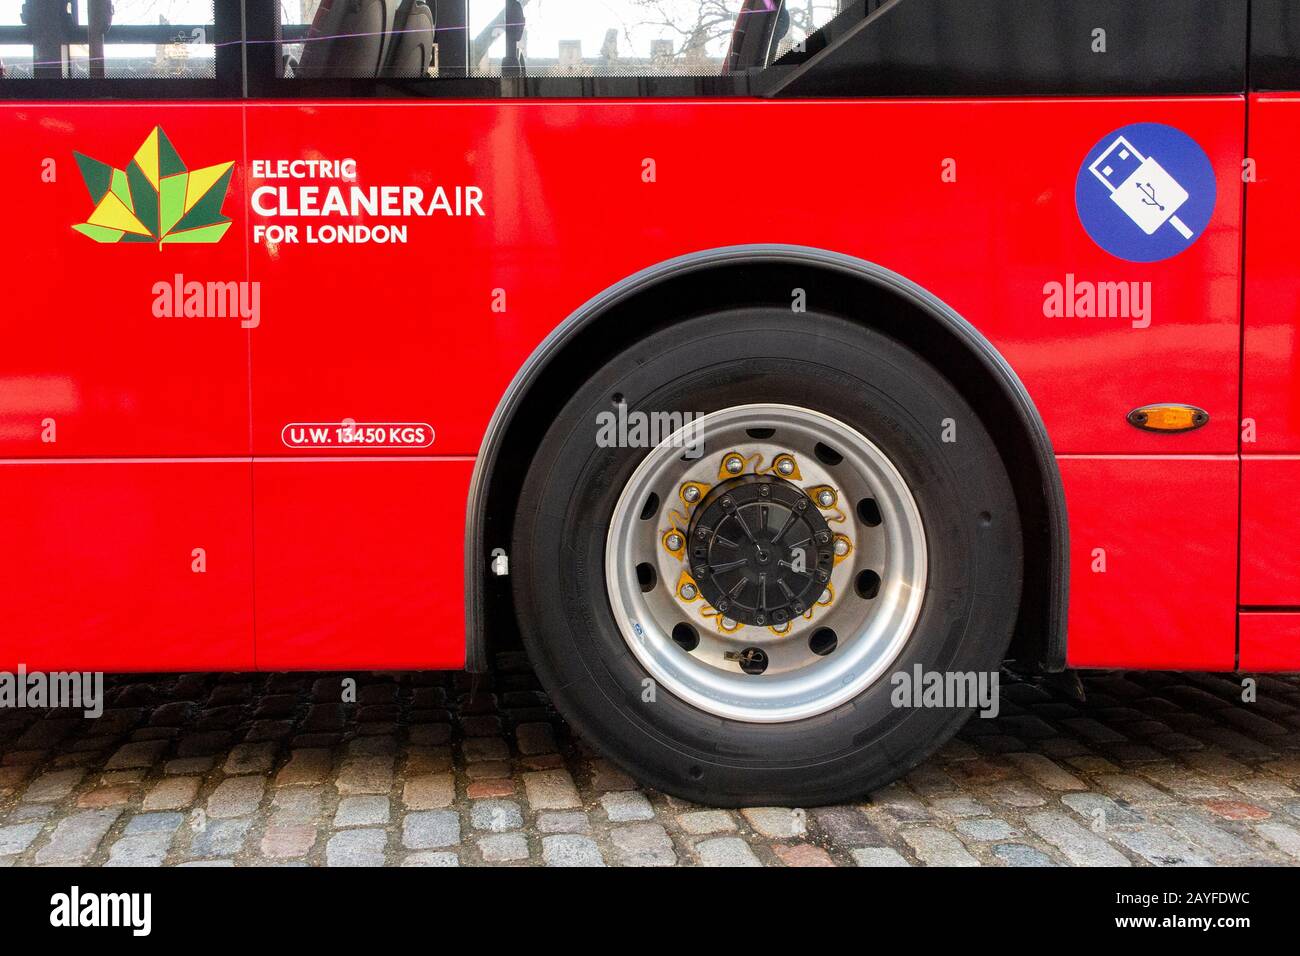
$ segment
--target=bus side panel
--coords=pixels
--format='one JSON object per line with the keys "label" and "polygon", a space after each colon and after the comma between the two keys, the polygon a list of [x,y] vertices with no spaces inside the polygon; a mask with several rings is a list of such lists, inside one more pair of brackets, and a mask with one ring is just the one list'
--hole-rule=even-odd
{"label": "bus side panel", "polygon": [[[9,104],[0,113],[0,181],[5,184],[5,226],[0,236],[5,285],[0,328],[0,458],[235,456],[248,455],[249,332],[238,317],[185,316],[187,283],[203,283],[202,306],[191,300],[190,312],[207,311],[207,283],[245,281],[241,111],[239,106],[210,104],[37,104]],[[92,217],[96,207],[73,153],[79,153],[123,173],[118,188],[127,196],[141,185],[127,176],[132,160],[157,126],[190,170],[235,162],[222,211],[235,221],[217,243],[99,242],[72,229]],[[141,216],[161,205],[141,191],[130,200]]]}
{"label": "bus side panel", "polygon": [[[1242,467],[1243,471],[1240,588],[1240,602],[1247,607],[1300,608],[1300,561],[1295,544],[1300,538],[1300,332],[1300,277],[1297,273],[1296,224],[1300,219],[1300,183],[1295,175],[1296,157],[1300,152],[1300,93],[1252,96],[1248,154],[1254,162],[1256,180],[1247,186],[1249,207],[1246,248],[1243,377]],[[1244,613],[1241,618],[1240,653],[1242,669],[1300,670],[1300,613]]]}
{"label": "bus side panel", "polygon": [[[316,189],[317,205],[340,179],[284,179],[249,168],[249,189],[260,207],[251,213],[251,276],[263,283],[265,321],[253,336],[253,443],[258,455],[347,455],[349,450],[286,449],[281,432],[289,423],[428,421],[438,434],[429,454],[476,454],[491,413],[513,377],[548,332],[584,303],[637,271],[679,255],[736,244],[782,243],[834,250],[886,266],[943,299],[988,336],[1024,380],[1044,418],[1058,454],[1235,453],[1239,355],[1239,261],[1243,99],[1218,98],[808,102],[694,101],[249,103],[248,156],[252,164],[311,158],[356,159],[356,185],[366,187],[481,188],[484,216],[292,215],[304,186]],[[1106,253],[1084,232],[1075,209],[1076,182],[1088,150],[1122,126],[1143,121],[1174,124],[1202,145],[1216,170],[1218,204],[1207,231],[1182,253],[1155,264],[1129,262]],[[1182,400],[1209,410],[1207,426],[1176,437],[1132,428],[1124,418],[1134,406]],[[1134,290],[1128,314],[1095,315],[1077,302],[1102,283]],[[403,242],[338,243],[322,238],[326,226],[401,227]],[[1063,315],[1054,314],[1052,283],[1075,290]],[[258,231],[269,226],[296,228],[297,242]],[[806,290],[808,309],[817,308],[816,285]]]}
{"label": "bus side panel", "polygon": [[1078,667],[1232,670],[1235,663],[1238,463],[1233,456],[1066,458],[1059,460],[1071,525],[1071,592],[1069,614],[1068,665]]}
{"label": "bus side panel", "polygon": [[1240,670],[1254,672],[1288,672],[1300,669],[1297,659],[1296,649],[1300,644],[1300,612],[1245,612],[1240,615]]}
{"label": "bus side panel", "polygon": [[[1300,456],[1247,457],[1242,461],[1242,484],[1240,601],[1243,606],[1300,606],[1300,554],[1296,551],[1300,538]],[[1300,668],[1300,643],[1294,647],[1295,665]]]}
{"label": "bus side panel", "polygon": [[1300,453],[1300,275],[1297,271],[1296,228],[1300,218],[1300,178],[1296,174],[1296,158],[1300,153],[1300,93],[1288,95],[1256,95],[1252,97],[1248,150],[1257,180],[1247,185],[1249,208],[1246,249],[1243,372],[1243,416],[1251,427],[1243,430],[1242,453],[1248,455]]}
{"label": "bus side panel", "polygon": [[466,493],[473,462],[468,459],[315,460],[260,460],[253,463],[256,510],[256,657],[258,670],[297,670],[314,668],[457,669],[464,667],[464,582],[462,563]]}
{"label": "bus side panel", "polygon": [[[496,403],[533,350],[570,312],[630,275],[674,256],[731,245],[775,242],[834,250],[886,266],[943,299],[985,334],[1016,369],[1041,412],[1058,455],[1236,455],[1238,418],[1243,97],[813,102],[698,101],[251,103],[247,106],[248,157],[250,194],[262,197],[250,214],[250,275],[263,283],[265,317],[253,340],[253,444],[255,455],[348,456],[352,448],[286,448],[284,426],[301,422],[428,422],[438,435],[431,449],[386,449],[380,455],[475,455]],[[1102,587],[1077,569],[1073,607],[1080,663],[1231,667],[1235,650],[1235,567],[1220,566],[1237,548],[1235,464],[1194,464],[1212,480],[1213,520],[1187,529],[1191,517],[1144,522],[1138,534],[1102,488],[1077,482],[1070,512],[1077,540],[1115,540],[1127,560]],[[1156,263],[1131,263],[1102,250],[1081,226],[1075,206],[1076,184],[1089,149],[1130,123],[1175,125],[1202,146],[1215,170],[1217,204],[1207,231],[1182,253]],[[351,186],[338,178],[282,179],[269,174],[281,160],[355,158],[358,187],[480,187],[485,216],[294,216],[302,187]],[[1173,400],[1207,409],[1208,425],[1179,435],[1145,433],[1126,422],[1130,409]],[[1072,304],[1062,315],[1050,305],[1052,287],[1084,287],[1129,287],[1144,307],[1100,315]],[[1114,486],[1148,496],[1147,475],[1183,488],[1183,463],[1173,457],[1144,466],[1129,459],[1112,467]],[[328,626],[301,647],[342,666],[353,660],[352,637],[329,638]],[[399,242],[334,243],[338,226],[403,227]],[[1195,568],[1182,559],[1184,529],[1215,560]],[[296,243],[257,227],[296,227]],[[1111,600],[1115,592],[1135,602],[1120,613]],[[258,498],[258,523],[277,520]],[[808,308],[817,307],[817,285],[809,283]]]}
{"label": "bus side panel", "polygon": [[13,671],[21,664],[32,670],[248,670],[252,668],[251,466],[248,462],[178,461],[0,462],[0,602],[4,617],[0,630],[0,670]]}

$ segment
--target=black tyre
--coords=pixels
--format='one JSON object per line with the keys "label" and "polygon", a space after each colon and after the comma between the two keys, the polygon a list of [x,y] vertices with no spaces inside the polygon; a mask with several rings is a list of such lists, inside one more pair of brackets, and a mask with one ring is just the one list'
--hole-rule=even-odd
{"label": "black tyre", "polygon": [[[982,424],[952,385],[910,349],[840,318],[752,309],[694,318],[637,342],[583,383],[545,434],[526,476],[516,515],[512,567],[515,604],[527,651],[557,708],[581,736],[647,785],[694,801],[718,805],[815,805],[860,797],[912,769],[958,730],[973,707],[899,705],[899,673],[996,675],[1012,634],[1021,592],[1022,543],[1014,495],[1003,463]],[[651,448],[664,434],[634,432],[653,413],[697,414],[697,428]],[[607,447],[611,411],[638,447]],[[698,458],[675,445],[703,443]]]}

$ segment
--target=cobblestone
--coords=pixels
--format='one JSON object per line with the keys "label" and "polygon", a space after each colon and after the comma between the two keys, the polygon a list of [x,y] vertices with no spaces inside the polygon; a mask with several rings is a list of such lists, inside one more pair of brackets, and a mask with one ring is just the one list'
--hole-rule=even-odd
{"label": "cobblestone", "polygon": [[539,833],[561,833],[586,834],[591,831],[590,821],[585,813],[579,812],[545,812],[537,814],[535,827]]}
{"label": "cobblestone", "polygon": [[1048,855],[1038,849],[1022,844],[1009,843],[996,845],[993,851],[998,860],[1008,866],[1029,867],[1048,867],[1056,865]]}
{"label": "cobblestone", "polygon": [[173,834],[169,831],[152,831],[122,836],[111,848],[106,866],[141,866],[152,867],[162,865],[172,841]]}
{"label": "cobblestone", "polygon": [[146,810],[177,810],[190,806],[196,797],[202,782],[200,777],[170,777],[157,782],[144,798],[142,807]]}
{"label": "cobblestone", "polygon": [[962,837],[980,842],[991,842],[1007,840],[1019,837],[1023,835],[1004,820],[995,818],[971,818],[959,820],[955,826],[957,833]]}
{"label": "cobblestone", "polygon": [[521,833],[498,833],[479,838],[479,846],[484,862],[490,863],[499,862],[510,862],[528,859],[529,853],[527,838]]}
{"label": "cobblestone", "polygon": [[809,844],[793,844],[791,845],[777,846],[773,848],[776,855],[785,865],[795,867],[834,867],[835,864],[828,852],[820,847]]}
{"label": "cobblestone", "polygon": [[0,857],[21,853],[30,845],[43,828],[43,824],[37,822],[4,827],[0,827]]}
{"label": "cobblestone", "polygon": [[747,842],[739,837],[717,837],[697,842],[695,849],[703,865],[714,867],[754,867],[762,865]]}
{"label": "cobblestone", "polygon": [[375,829],[341,831],[331,837],[326,847],[326,861],[328,866],[381,866],[385,861],[384,851],[388,836],[384,831]]}
{"label": "cobblestone", "polygon": [[610,835],[620,863],[624,865],[643,866],[672,866],[678,861],[671,838],[663,826],[656,823],[639,823],[614,828]]}
{"label": "cobblestone", "polygon": [[460,839],[460,820],[455,811],[421,811],[408,814],[403,821],[402,844],[409,849],[424,849],[445,847],[456,845]]}
{"label": "cobblestone", "polygon": [[596,842],[588,837],[573,835],[554,835],[542,838],[543,860],[547,866],[567,867],[580,866],[599,866],[604,865],[600,850]]}
{"label": "cobblestone", "polygon": [[407,780],[403,789],[402,799],[407,808],[415,810],[427,810],[447,807],[451,805],[455,798],[455,782],[453,773],[428,773]]}
{"label": "cobblestone", "polygon": [[556,752],[556,745],[552,728],[550,724],[533,722],[520,725],[516,731],[516,739],[518,748],[521,754],[528,755],[550,754]]}
{"label": "cobblestone", "polygon": [[533,810],[572,808],[582,806],[582,801],[569,773],[564,770],[547,770],[523,774],[523,778],[528,801]]}
{"label": "cobblestone", "polygon": [[1129,866],[1129,860],[1099,837],[1081,827],[1070,818],[1059,812],[1044,812],[1030,815],[1027,820],[1030,827],[1047,842],[1059,850],[1072,863],[1084,865]]}
{"label": "cobblestone", "polygon": [[851,850],[851,856],[857,865],[868,867],[904,867],[912,865],[897,850],[887,847],[865,847]]}
{"label": "cobblestone", "polygon": [[641,821],[654,819],[654,811],[648,799],[641,793],[634,791],[612,791],[604,794],[600,800],[609,820],[616,823],[620,822]]}
{"label": "cobblestone", "polygon": [[113,770],[133,768],[147,768],[152,766],[169,746],[169,742],[164,740],[143,741],[126,744],[114,753],[105,766],[105,770]]}
{"label": "cobblestone", "polygon": [[458,867],[460,863],[457,854],[447,851],[424,851],[416,853],[408,854],[402,862],[402,866]]}
{"label": "cobblestone", "polygon": [[238,817],[253,813],[257,809],[265,790],[265,781],[257,777],[235,777],[223,780],[209,797],[207,803],[208,816],[219,819]]}
{"label": "cobblestone", "polygon": [[686,834],[708,834],[733,831],[737,830],[737,824],[727,811],[718,810],[692,812],[680,815],[677,819],[679,825]]}
{"label": "cobblestone", "polygon": [[519,805],[513,801],[496,799],[474,801],[471,807],[471,825],[478,830],[485,830],[499,833],[518,829],[523,826],[523,816]]}
{"label": "cobblestone", "polygon": [[329,749],[315,748],[306,748],[293,752],[288,762],[284,765],[276,776],[275,783],[277,787],[321,784],[331,768],[332,758]]}
{"label": "cobblestone", "polygon": [[342,702],[339,675],[138,675],[108,678],[105,714],[97,721],[27,710],[0,717],[0,865],[184,865],[715,865],[813,866],[1292,865],[1300,861],[1300,677],[1260,677],[1256,702],[1241,702],[1239,679],[1224,675],[1149,673],[1081,675],[1088,699],[1078,702],[1047,685],[1006,677],[1000,718],[977,719],[903,780],[839,806],[798,809],[756,806],[735,810],[696,805],[646,789],[571,734],[517,655],[503,655],[510,665],[478,678],[449,674],[356,674],[358,704]]}
{"label": "cobblestone", "polygon": [[337,790],[343,794],[387,794],[393,785],[394,762],[391,757],[377,756],[351,757],[344,762],[336,780]]}
{"label": "cobblestone", "polygon": [[930,865],[967,867],[980,865],[978,860],[968,852],[961,840],[949,832],[931,827],[908,828],[902,832],[903,837],[923,863]]}
{"label": "cobblestone", "polygon": [[240,851],[253,822],[251,818],[205,821],[201,818],[191,820],[191,827],[194,831],[189,856],[195,858],[225,856],[232,856]]}
{"label": "cobblestone", "polygon": [[801,810],[793,810],[785,808],[766,807],[746,809],[742,811],[744,818],[755,831],[765,837],[776,840],[783,840],[803,837],[806,833],[806,812]]}
{"label": "cobblestone", "polygon": [[233,775],[254,773],[265,774],[272,768],[276,753],[276,744],[268,743],[241,744],[231,749],[223,767],[224,773]]}
{"label": "cobblestone", "polygon": [[35,861],[38,865],[54,864],[75,865],[88,862],[99,843],[107,833],[121,812],[117,810],[94,810],[73,813],[59,822],[49,840],[36,854]]}
{"label": "cobblestone", "polygon": [[28,786],[23,798],[26,802],[56,802],[69,796],[85,775],[85,771],[80,769],[70,769],[66,770],[58,770],[43,774],[32,781]]}
{"label": "cobblestone", "polygon": [[294,788],[277,790],[272,800],[270,822],[274,824],[301,823],[315,822],[322,814],[323,802],[323,788],[319,787]]}
{"label": "cobblestone", "polygon": [[389,822],[390,812],[389,798],[385,796],[351,796],[340,799],[333,823],[336,828],[375,825],[385,825]]}

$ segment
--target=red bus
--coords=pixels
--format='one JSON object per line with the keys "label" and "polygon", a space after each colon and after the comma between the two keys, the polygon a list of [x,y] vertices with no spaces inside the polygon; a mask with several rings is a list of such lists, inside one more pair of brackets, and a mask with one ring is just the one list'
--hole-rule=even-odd
{"label": "red bus", "polygon": [[611,0],[563,3],[490,0],[11,0],[0,4],[4,299],[0,318],[0,669],[117,671],[486,668],[516,628],[556,707],[585,739],[653,787],[712,804],[825,802],[860,795],[914,767],[958,729],[998,669],[1151,668],[1250,672],[1300,670],[1300,282],[1292,233],[1300,216],[1300,5],[1281,0]]}

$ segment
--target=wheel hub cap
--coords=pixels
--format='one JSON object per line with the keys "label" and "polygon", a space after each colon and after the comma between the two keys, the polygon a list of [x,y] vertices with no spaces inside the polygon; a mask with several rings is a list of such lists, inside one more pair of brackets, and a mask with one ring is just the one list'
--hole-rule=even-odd
{"label": "wheel hub cap", "polygon": [[656,684],[696,708],[721,717],[752,722],[793,721],[824,713],[851,699],[883,676],[911,635],[926,590],[926,536],[917,505],[899,471],[875,445],[855,429],[816,410],[780,403],[730,406],[698,417],[689,436],[683,431],[657,444],[632,471],[611,515],[605,553],[605,582],[613,616],[629,649]]}
{"label": "wheel hub cap", "polygon": [[752,625],[783,624],[806,611],[822,594],[834,563],[832,535],[826,522],[805,493],[791,482],[772,476],[747,475],[724,482],[712,490],[695,511],[688,532],[691,568],[704,599],[733,620]]}

